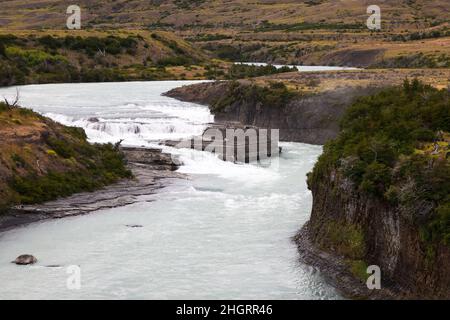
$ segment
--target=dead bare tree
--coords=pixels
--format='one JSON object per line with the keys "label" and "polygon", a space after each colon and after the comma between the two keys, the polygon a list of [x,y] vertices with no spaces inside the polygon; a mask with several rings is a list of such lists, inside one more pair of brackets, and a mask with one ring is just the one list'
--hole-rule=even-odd
{"label": "dead bare tree", "polygon": [[116,151],[119,150],[121,144],[124,140],[125,139],[120,139],[119,141],[114,144],[114,148]]}
{"label": "dead bare tree", "polygon": [[16,94],[15,99],[11,104],[9,101],[5,96],[4,99],[5,103],[9,109],[11,109],[16,108],[20,98],[20,92],[18,88],[16,88]]}

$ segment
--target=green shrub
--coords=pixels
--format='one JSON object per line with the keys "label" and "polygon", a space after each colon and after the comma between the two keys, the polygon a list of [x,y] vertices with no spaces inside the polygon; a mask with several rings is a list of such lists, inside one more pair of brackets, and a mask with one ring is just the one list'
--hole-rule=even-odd
{"label": "green shrub", "polygon": [[268,87],[264,87],[252,84],[250,85],[245,85],[233,80],[228,85],[226,93],[211,105],[211,110],[214,112],[221,112],[228,106],[232,105],[235,103],[250,103],[256,105],[261,104],[263,108],[283,108],[292,99],[298,96],[297,92],[292,92],[282,83],[271,83]]}
{"label": "green shrub", "polygon": [[293,67],[292,68],[288,67],[277,68],[271,65],[263,66],[250,65],[240,64],[233,64],[228,72],[227,79],[239,79],[251,77],[256,77],[281,73],[297,71],[297,68]]}
{"label": "green shrub", "polygon": [[[438,90],[423,84],[416,80],[410,81],[406,80],[403,86],[386,89],[374,95],[361,98],[348,108],[341,122],[341,131],[338,137],[325,145],[324,152],[315,166],[312,173],[308,175],[308,184],[310,188],[324,179],[334,170],[351,179],[355,186],[355,191],[365,196],[375,197],[392,205],[407,206],[412,213],[419,208],[419,203],[426,203],[435,209],[430,212],[417,212],[413,220],[419,225],[425,226],[424,238],[434,242],[441,241],[448,243],[448,227],[450,223],[448,211],[450,188],[450,159],[443,154],[437,155],[415,152],[427,144],[433,144],[437,139],[450,131],[450,92],[446,90]],[[411,191],[402,191],[405,185],[411,185]]]}
{"label": "green shrub", "polygon": [[358,260],[363,258],[365,254],[365,243],[363,231],[358,226],[351,224],[343,224],[335,221],[331,221],[326,224],[321,240],[320,238],[321,247],[336,249],[338,254],[342,255],[347,258],[354,260]]}
{"label": "green shrub", "polygon": [[167,57],[159,60],[158,59],[157,66],[163,67],[170,66],[178,66],[189,65],[193,62],[190,59],[184,56],[175,56],[171,57]]}
{"label": "green shrub", "polygon": [[7,107],[6,103],[2,102],[0,102],[0,112],[4,112],[9,110],[8,105]]}
{"label": "green shrub", "polygon": [[48,137],[46,142],[58,155],[64,158],[70,158],[74,156],[75,155],[75,151],[71,145],[66,141],[62,139],[59,139],[55,137]]}
{"label": "green shrub", "polygon": [[11,158],[17,166],[22,167],[22,168],[26,166],[27,165],[25,160],[19,155],[14,153],[11,157]]}

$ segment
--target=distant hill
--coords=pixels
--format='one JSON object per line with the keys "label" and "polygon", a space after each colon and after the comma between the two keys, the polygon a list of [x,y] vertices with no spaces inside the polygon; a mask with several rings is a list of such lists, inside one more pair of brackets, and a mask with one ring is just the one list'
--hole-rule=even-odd
{"label": "distant hill", "polygon": [[[82,8],[82,27],[84,31],[129,30],[163,31],[170,32],[192,43],[195,48],[210,52],[212,57],[234,61],[257,61],[282,64],[339,65],[366,67],[396,67],[417,68],[450,66],[450,8],[448,0],[377,0],[382,15],[381,30],[375,32],[368,29],[366,23],[368,17],[367,8],[374,1],[362,0],[262,0],[258,1],[226,0],[118,0],[96,1],[80,0],[76,2]],[[38,0],[27,3],[21,0],[2,1],[0,16],[0,31],[17,32],[21,30],[40,30],[46,32],[65,29],[67,3],[54,0]]]}
{"label": "distant hill", "polygon": [[137,80],[200,79],[210,76],[207,69],[211,63],[210,58],[206,53],[171,33],[160,31],[151,33],[146,31],[126,32],[101,32],[95,31],[85,32],[81,31],[74,33],[67,31],[46,31],[22,32],[0,34],[0,86],[5,86],[19,84],[64,82],[95,82]]}
{"label": "distant hill", "polygon": [[[240,30],[253,28],[264,22],[278,25],[283,24],[313,23],[330,24],[340,23],[345,24],[363,24],[367,17],[366,8],[374,1],[334,0],[266,0],[254,1],[232,0],[112,0],[100,1],[80,0],[76,2],[83,10],[83,22],[86,27],[139,27],[153,25],[164,25],[178,29],[187,27],[201,29],[207,28],[230,27]],[[65,11],[68,4],[62,1],[52,0],[37,0],[26,2],[19,0],[2,1],[2,9],[0,13],[0,27],[17,29],[40,28],[64,28],[66,16]],[[413,28],[433,27],[448,22],[450,8],[447,0],[380,0],[376,2],[382,9],[383,19],[386,25],[396,29],[408,27]]]}

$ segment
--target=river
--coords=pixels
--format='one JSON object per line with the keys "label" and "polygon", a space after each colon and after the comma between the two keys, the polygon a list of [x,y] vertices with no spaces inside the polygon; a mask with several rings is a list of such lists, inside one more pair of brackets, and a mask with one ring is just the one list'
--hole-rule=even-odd
{"label": "river", "polygon": [[[309,218],[312,202],[311,194],[306,188],[305,175],[311,169],[321,152],[321,147],[297,143],[282,143],[283,152],[280,158],[265,166],[236,164],[216,159],[212,154],[189,150],[164,149],[179,155],[185,164],[178,170],[189,175],[189,180],[176,180],[153,196],[153,201],[100,211],[88,215],[36,223],[0,234],[0,299],[277,299],[338,299],[340,295],[327,284],[316,270],[299,262],[297,250],[291,238]],[[34,85],[20,87],[20,104],[39,112],[65,124],[83,127],[92,142],[124,141],[125,145],[154,145],[161,139],[185,137],[200,133],[213,118],[207,107],[178,101],[160,94],[193,81],[156,81],[149,82]],[[81,288],[69,289],[66,284],[68,276],[67,266],[78,265],[81,272]],[[39,259],[37,265],[21,267],[9,262],[22,253],[31,253]],[[15,88],[0,89],[0,96],[14,96]],[[143,228],[127,228],[131,224],[140,224]],[[45,267],[56,264],[61,267]]]}

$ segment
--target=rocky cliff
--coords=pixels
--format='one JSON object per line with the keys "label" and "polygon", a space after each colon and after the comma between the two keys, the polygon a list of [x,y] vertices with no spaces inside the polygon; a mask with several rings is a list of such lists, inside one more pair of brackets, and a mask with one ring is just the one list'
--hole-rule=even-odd
{"label": "rocky cliff", "polygon": [[[282,90],[266,91],[259,94],[257,87],[248,81],[241,81],[236,83],[222,82],[211,82],[177,88],[170,91],[165,95],[185,101],[193,102],[211,106],[211,110],[215,117],[215,122],[238,122],[242,124],[271,129],[280,129],[280,141],[292,141],[315,144],[322,144],[335,137],[339,131],[339,120],[345,110],[356,97],[376,91],[374,88],[342,88],[317,94],[299,95],[290,95],[283,101],[283,95],[287,92]],[[270,95],[276,96],[276,99],[266,99]]]}
{"label": "rocky cliff", "polygon": [[[297,238],[301,255],[307,261],[326,271],[336,285],[350,296],[434,299],[450,298],[450,151],[449,121],[449,93],[445,90],[439,91],[415,82],[410,85],[407,81],[402,89],[390,89],[361,100],[349,108],[343,118],[342,131],[337,138],[326,145],[324,151],[313,171],[308,177],[308,183],[313,195],[312,217]],[[368,265],[380,266],[382,290],[368,290],[365,284]],[[319,262],[310,257],[323,257]]]}
{"label": "rocky cliff", "polygon": [[[334,268],[345,267],[343,272],[331,275],[337,277],[331,280],[349,296],[364,297],[425,298],[450,298],[450,253],[449,246],[440,242],[431,246],[421,239],[418,225],[405,215],[399,207],[369,196],[355,192],[353,184],[333,169],[325,175],[322,181],[314,183],[311,187],[313,195],[313,207],[310,221],[304,231],[316,250],[324,251],[340,258],[337,263],[330,259],[316,265],[320,268],[328,268],[335,272]],[[365,282],[367,275],[366,270],[369,265],[376,265],[380,267],[382,288],[381,292],[367,290]],[[344,287],[348,285],[340,278],[346,273],[357,280],[351,287]],[[311,249],[300,244],[300,252],[305,255]],[[318,261],[310,261],[313,265]]]}
{"label": "rocky cliff", "polygon": [[[313,195],[312,217],[296,238],[302,260],[319,268],[329,280],[350,297],[367,298],[450,298],[450,292],[450,164],[449,149],[450,135],[449,92],[445,89],[439,90],[415,80],[396,87],[385,89],[370,87],[364,89],[351,87],[309,95],[293,94],[285,87],[278,84],[262,88],[248,81],[208,83],[173,90],[167,95],[185,100],[209,105],[217,121],[234,121],[269,128],[279,128],[281,140],[323,144],[327,141],[322,155],[307,181]],[[380,267],[382,290],[369,290],[366,285],[367,269],[371,264]],[[376,93],[365,97],[356,98],[372,91]],[[342,125],[339,133],[338,119]]]}

